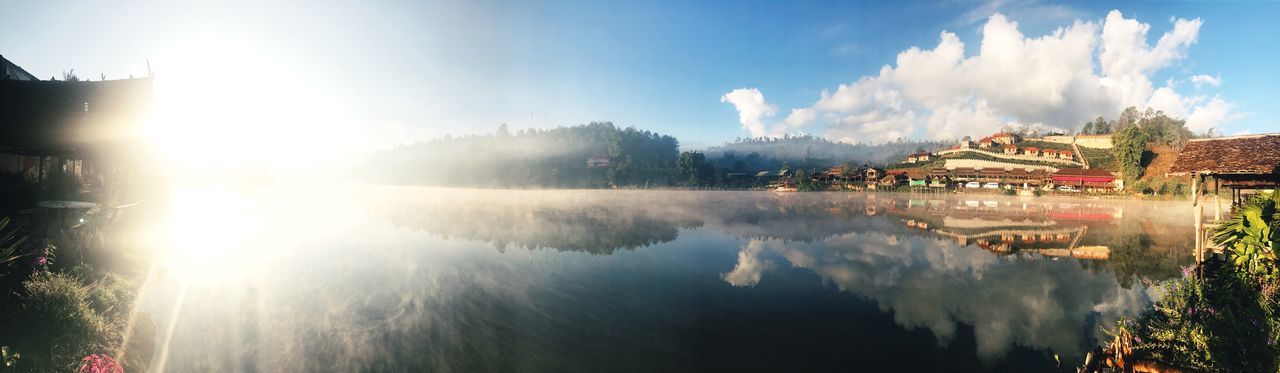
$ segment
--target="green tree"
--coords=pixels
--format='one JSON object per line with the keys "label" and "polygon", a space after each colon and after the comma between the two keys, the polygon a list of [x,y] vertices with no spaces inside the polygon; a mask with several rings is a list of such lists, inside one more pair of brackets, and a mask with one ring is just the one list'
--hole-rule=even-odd
{"label": "green tree", "polygon": [[1138,125],[1141,116],[1136,107],[1130,107],[1127,108],[1122,112],[1111,130],[1117,133],[1124,129]]}
{"label": "green tree", "polygon": [[687,186],[699,186],[708,181],[708,175],[705,155],[703,153],[694,151],[686,151],[680,153],[676,163],[675,177],[677,181],[683,182]]}
{"label": "green tree", "polygon": [[1086,123],[1081,131],[1081,134],[1111,134],[1111,125],[1102,117],[1100,116],[1092,121]]}
{"label": "green tree", "polygon": [[1127,182],[1135,181],[1143,176],[1142,157],[1149,139],[1149,135],[1139,127],[1135,126],[1128,126],[1115,133],[1112,137],[1113,145],[1112,152],[1120,166],[1122,172]]}

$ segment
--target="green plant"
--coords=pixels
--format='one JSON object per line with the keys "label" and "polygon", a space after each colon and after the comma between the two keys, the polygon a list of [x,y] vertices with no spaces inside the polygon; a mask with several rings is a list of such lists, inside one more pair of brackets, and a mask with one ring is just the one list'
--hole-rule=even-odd
{"label": "green plant", "polygon": [[1215,233],[1214,241],[1224,247],[1230,263],[1244,274],[1274,280],[1277,266],[1275,248],[1280,240],[1280,193],[1271,192],[1261,194],[1251,199],[1238,209],[1234,215],[1220,226]]}
{"label": "green plant", "polygon": [[1280,193],[1272,192],[1258,195],[1239,208],[1235,214],[1215,232],[1214,240],[1226,248],[1227,262],[1208,262],[1201,270],[1205,275],[1193,275],[1191,268],[1184,269],[1183,277],[1166,284],[1160,300],[1136,319],[1122,321],[1116,329],[1107,331],[1132,346],[1134,357],[1197,371],[1222,371],[1275,372],[1280,370],[1280,280],[1277,276],[1275,246],[1280,237],[1277,232],[1280,227]]}
{"label": "green plant", "polygon": [[68,273],[38,272],[23,284],[26,294],[13,316],[3,318],[14,324],[0,327],[19,338],[14,347],[24,352],[23,364],[39,370],[71,371],[78,367],[85,356],[117,351],[123,342],[132,302],[135,296],[132,284],[113,275],[97,273],[86,267],[75,267]]}
{"label": "green plant", "polygon": [[6,266],[26,255],[20,252],[23,243],[27,240],[27,236],[20,234],[20,229],[12,223],[11,219],[6,217],[0,220],[0,267]]}
{"label": "green plant", "polygon": [[[1163,295],[1159,301],[1135,320],[1122,320],[1116,329],[1106,331],[1113,336],[1129,336],[1134,357],[1195,371],[1275,372],[1279,367],[1277,357],[1280,353],[1277,343],[1280,338],[1280,309],[1278,287],[1273,283],[1261,286],[1257,283],[1245,283],[1230,275],[1208,277],[1204,280],[1185,272],[1184,277],[1165,285]],[[1232,267],[1223,267],[1228,272]]]}

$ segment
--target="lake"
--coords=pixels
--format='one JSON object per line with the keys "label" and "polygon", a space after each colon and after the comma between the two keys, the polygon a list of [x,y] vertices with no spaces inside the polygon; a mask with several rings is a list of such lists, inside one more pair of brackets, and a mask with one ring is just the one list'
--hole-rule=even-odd
{"label": "lake", "polygon": [[526,372],[676,371],[1073,371],[1085,352],[1106,335],[1099,329],[1146,307],[1158,294],[1158,282],[1174,278],[1193,261],[1190,207],[1186,202],[1165,202],[889,193],[796,193],[700,191],[518,191],[349,186],[293,188],[274,186],[254,189],[186,188],[174,193],[173,247],[141,292],[139,306],[157,324],[157,354],[152,365],[170,371],[512,371]]}

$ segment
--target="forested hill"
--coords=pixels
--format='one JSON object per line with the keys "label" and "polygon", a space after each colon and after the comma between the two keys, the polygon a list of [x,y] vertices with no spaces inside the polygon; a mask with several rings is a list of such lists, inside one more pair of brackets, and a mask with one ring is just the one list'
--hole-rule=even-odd
{"label": "forested hill", "polygon": [[[819,163],[833,165],[848,163],[858,163],[883,164],[890,161],[903,158],[909,154],[921,151],[933,151],[951,144],[943,142],[902,140],[880,144],[853,144],[828,140],[823,137],[807,136],[786,136],[779,138],[760,138],[740,139],[707,150],[707,158],[746,159],[758,159],[767,161],[814,164]],[[767,165],[753,165],[751,161],[747,161],[749,167],[767,167]]]}
{"label": "forested hill", "polygon": [[469,187],[536,187],[557,188],[666,187],[671,186],[744,188],[764,181],[745,176],[764,171],[774,174],[781,168],[813,170],[848,163],[881,165],[914,152],[942,148],[941,142],[900,141],[874,145],[844,143],[808,136],[738,140],[703,152],[680,152],[677,138],[631,127],[621,128],[609,122],[594,122],[589,124],[551,129],[528,129],[511,133],[504,125],[491,134],[444,138],[404,145],[371,154],[349,171],[349,176],[359,180],[378,183]]}
{"label": "forested hill", "polygon": [[[678,155],[678,142],[674,137],[628,127],[620,128],[609,122],[594,122],[583,125],[542,130],[530,129],[510,133],[504,124],[495,134],[443,138],[401,146],[372,154],[351,171],[352,176],[368,181],[388,183],[451,186],[507,187],[566,187],[593,188],[613,185],[626,186],[664,185]],[[608,160],[589,168],[588,161],[593,158]]]}

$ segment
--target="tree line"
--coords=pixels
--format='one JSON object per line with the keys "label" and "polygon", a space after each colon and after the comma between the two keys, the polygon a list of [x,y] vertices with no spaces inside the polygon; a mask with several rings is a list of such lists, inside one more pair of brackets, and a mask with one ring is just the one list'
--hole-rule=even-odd
{"label": "tree line", "polygon": [[687,187],[698,188],[747,188],[765,183],[768,178],[755,176],[762,171],[775,176],[779,170],[821,170],[840,164],[882,164],[908,154],[944,146],[942,142],[900,140],[883,144],[849,144],[812,136],[786,136],[778,138],[739,139],[704,151],[680,151],[678,140],[674,137],[631,127],[624,128],[609,122],[593,122],[588,124],[550,129],[526,129],[512,132],[505,124],[492,133],[457,137],[450,136],[403,145],[371,154],[349,171],[350,176],[360,180],[383,183],[466,187],[629,188]]}

